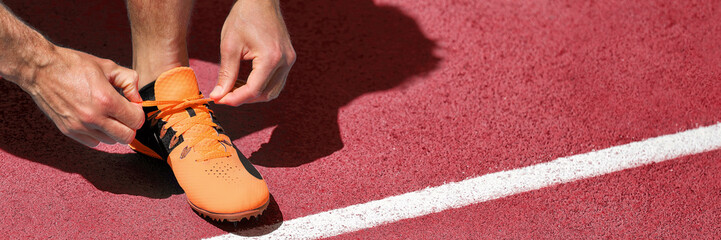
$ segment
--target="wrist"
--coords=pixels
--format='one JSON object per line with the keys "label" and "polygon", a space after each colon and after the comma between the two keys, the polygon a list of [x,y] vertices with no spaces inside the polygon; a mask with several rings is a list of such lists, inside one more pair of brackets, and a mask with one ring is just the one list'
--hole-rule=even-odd
{"label": "wrist", "polygon": [[27,36],[22,43],[18,41],[8,44],[12,47],[7,48],[9,51],[3,54],[4,56],[0,57],[0,76],[18,85],[22,88],[35,84],[35,76],[37,71],[50,65],[54,60],[56,55],[57,47],[48,41],[41,35],[34,31],[31,36]]}

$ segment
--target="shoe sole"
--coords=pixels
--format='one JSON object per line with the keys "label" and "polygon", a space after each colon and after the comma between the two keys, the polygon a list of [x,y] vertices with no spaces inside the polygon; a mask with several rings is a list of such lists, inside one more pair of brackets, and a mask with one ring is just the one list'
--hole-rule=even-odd
{"label": "shoe sole", "polygon": [[261,214],[265,211],[269,203],[269,199],[261,206],[255,209],[250,210],[236,213],[216,213],[205,210],[196,206],[188,200],[188,202],[192,209],[199,213],[202,216],[207,217],[216,221],[221,222],[225,221],[232,222],[238,222],[244,219],[250,220],[252,216],[258,219]]}

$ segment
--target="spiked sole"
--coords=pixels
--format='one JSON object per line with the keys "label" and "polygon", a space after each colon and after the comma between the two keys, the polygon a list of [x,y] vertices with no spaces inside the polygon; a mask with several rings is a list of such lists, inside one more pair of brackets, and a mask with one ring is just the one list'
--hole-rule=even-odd
{"label": "spiked sole", "polygon": [[250,220],[252,216],[257,218],[265,211],[269,203],[268,199],[263,205],[255,209],[250,210],[237,213],[216,213],[204,210],[194,205],[192,202],[188,201],[188,202],[192,209],[193,209],[201,215],[209,218],[219,222],[227,221],[230,222],[238,222],[242,220],[242,219],[246,219]]}

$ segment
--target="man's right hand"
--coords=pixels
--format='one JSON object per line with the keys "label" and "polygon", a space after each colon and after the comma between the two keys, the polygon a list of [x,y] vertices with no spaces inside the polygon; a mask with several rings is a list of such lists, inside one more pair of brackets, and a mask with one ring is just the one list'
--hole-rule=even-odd
{"label": "man's right hand", "polygon": [[[56,125],[64,134],[90,147],[94,147],[100,142],[111,144],[118,143],[129,144],[135,136],[135,131],[141,127],[144,121],[144,112],[139,104],[142,100],[138,92],[138,77],[135,71],[120,66],[109,60],[100,58],[81,52],[65,48],[55,47],[48,64],[36,69],[29,75],[31,79],[23,79],[15,82],[29,94],[40,108]],[[113,86],[120,88],[127,99],[120,95]]]}

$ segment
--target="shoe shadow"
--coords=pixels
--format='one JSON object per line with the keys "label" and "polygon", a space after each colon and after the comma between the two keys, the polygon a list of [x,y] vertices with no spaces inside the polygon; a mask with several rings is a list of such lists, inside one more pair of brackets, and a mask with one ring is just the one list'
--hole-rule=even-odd
{"label": "shoe shadow", "polygon": [[241,236],[261,236],[272,232],[280,227],[283,223],[283,216],[277,203],[271,193],[269,205],[260,218],[255,218],[240,220],[242,221],[236,223],[226,222],[218,222],[200,215],[196,213],[196,214],[207,222],[226,232]]}
{"label": "shoe shadow", "polygon": [[[279,98],[270,102],[244,105],[238,108],[223,106],[215,106],[219,119],[232,138],[239,138],[266,128],[276,126],[268,142],[248,157],[255,164],[268,167],[292,167],[299,166],[329,155],[344,147],[338,122],[339,109],[362,95],[408,85],[411,77],[426,74],[436,67],[440,59],[432,55],[436,44],[423,34],[414,20],[395,7],[375,5],[372,1],[309,0],[305,1],[283,1],[281,6],[298,58],[289,76],[285,87]],[[190,38],[190,56],[210,62],[218,62],[220,28],[231,5],[226,4],[224,9],[219,10],[217,4],[204,1],[197,2]],[[246,74],[249,64],[244,64]],[[214,83],[215,79],[205,79]]]}

